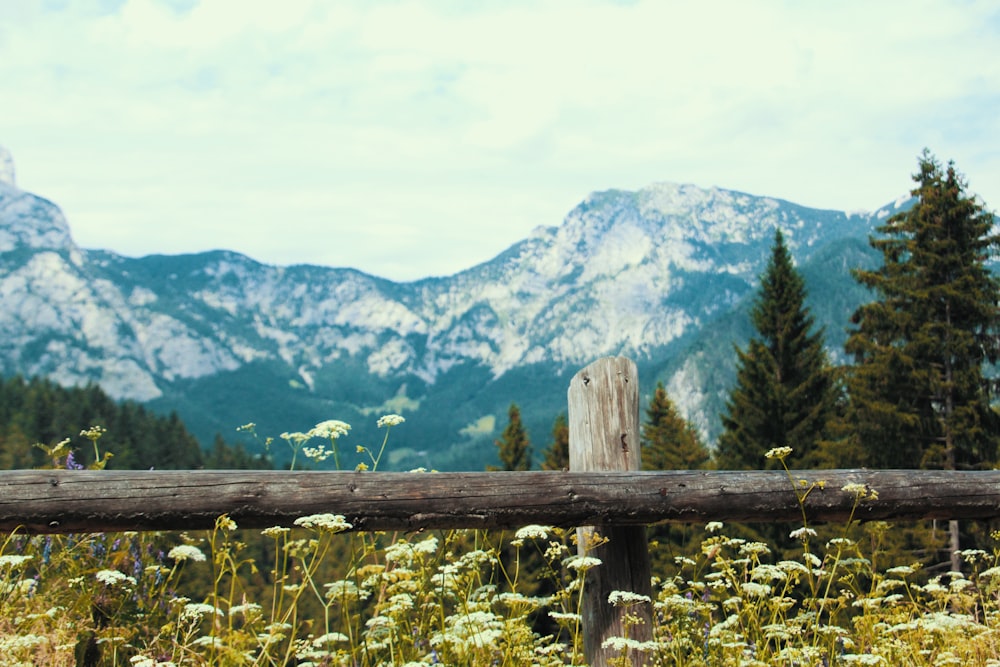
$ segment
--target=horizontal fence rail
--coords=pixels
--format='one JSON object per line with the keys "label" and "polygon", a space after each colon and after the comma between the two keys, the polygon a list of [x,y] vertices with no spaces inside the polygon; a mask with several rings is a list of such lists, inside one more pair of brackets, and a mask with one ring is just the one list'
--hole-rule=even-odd
{"label": "horizontal fence rail", "polygon": [[[467,528],[498,529],[540,524],[568,527],[584,525],[641,525],[668,522],[692,523],[714,521],[765,522],[802,521],[802,506],[810,522],[858,520],[947,519],[988,519],[1000,517],[1000,471],[851,470],[783,471],[554,472],[428,473],[244,471],[37,471],[0,471],[0,529],[42,533],[210,529],[220,514],[227,514],[245,529],[292,524],[297,517],[321,513],[342,514],[355,530],[404,530]],[[877,492],[879,498],[856,501],[856,493],[842,490],[848,484],[863,485]]]}

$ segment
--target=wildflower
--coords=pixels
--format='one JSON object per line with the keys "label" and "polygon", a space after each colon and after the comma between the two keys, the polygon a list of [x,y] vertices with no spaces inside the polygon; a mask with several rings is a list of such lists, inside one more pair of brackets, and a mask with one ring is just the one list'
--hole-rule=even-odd
{"label": "wildflower", "polygon": [[521,528],[516,531],[515,536],[515,540],[536,539],[547,539],[549,533],[552,527],[539,525],[529,525]]}
{"label": "wildflower", "polygon": [[724,524],[718,521],[711,521],[706,524],[705,529],[707,532],[712,533],[716,532],[722,529]]}
{"label": "wildflower", "polygon": [[332,633],[327,633],[312,640],[313,645],[317,647],[321,647],[325,644],[337,642],[345,642],[349,641],[349,637],[339,632],[330,632]]}
{"label": "wildflower", "polygon": [[619,651],[634,650],[642,652],[658,650],[659,645],[656,641],[641,642],[630,637],[608,637],[602,644],[602,648],[615,650]]}
{"label": "wildflower", "polygon": [[769,459],[776,459],[783,460],[791,454],[793,450],[791,447],[784,446],[770,449],[765,453],[765,457]]}
{"label": "wildflower", "polygon": [[318,447],[304,447],[302,451],[304,456],[316,462],[322,462],[329,458],[334,452],[331,450],[326,449],[325,444],[322,444]]}
{"label": "wildflower", "polygon": [[205,561],[206,557],[202,551],[196,547],[191,545],[179,545],[174,547],[168,552],[167,557],[178,562],[188,560],[199,562]]}
{"label": "wildflower", "polygon": [[792,539],[797,539],[805,542],[808,538],[817,536],[817,533],[814,529],[806,527],[802,527],[790,532],[789,537]]}
{"label": "wildflower", "polygon": [[396,426],[404,422],[405,420],[402,416],[395,414],[390,414],[381,417],[377,422],[377,427],[379,428]]}
{"label": "wildflower", "polygon": [[351,529],[353,527],[351,523],[346,522],[344,516],[326,513],[324,514],[317,514],[301,517],[294,521],[295,525],[311,530],[315,530],[336,533]]}
{"label": "wildflower", "polygon": [[249,423],[245,424],[238,427],[236,429],[237,432],[255,432],[256,424],[252,422]]}
{"label": "wildflower", "polygon": [[569,569],[572,569],[584,572],[603,563],[599,558],[588,556],[575,555],[568,558],[564,561],[564,565]]}
{"label": "wildflower", "polygon": [[104,585],[108,587],[132,585],[133,587],[137,581],[132,577],[115,570],[102,569],[95,574],[95,578]]}
{"label": "wildflower", "polygon": [[612,591],[609,595],[608,602],[614,606],[631,606],[636,604],[652,602],[648,596],[627,591]]}
{"label": "wildflower", "polygon": [[216,530],[220,530],[230,532],[236,530],[237,526],[235,521],[227,515],[223,514],[218,517],[216,521]]}
{"label": "wildflower", "polygon": [[223,612],[214,606],[209,604],[201,603],[187,603],[184,607],[180,615],[181,620],[198,621],[203,617],[210,614],[222,616]]}
{"label": "wildflower", "polygon": [[566,622],[577,623],[581,621],[581,615],[574,613],[567,613],[552,611],[548,612],[549,617],[558,622]]}
{"label": "wildflower", "polygon": [[866,484],[854,483],[850,483],[843,486],[842,490],[847,493],[855,496],[855,500],[878,500],[878,493],[873,489],[869,488]]}
{"label": "wildflower", "polygon": [[330,439],[335,439],[339,437],[348,435],[351,428],[349,424],[339,420],[327,420],[317,424],[307,434],[308,437],[320,437]]}
{"label": "wildflower", "polygon": [[95,441],[101,437],[106,432],[105,428],[99,425],[95,425],[87,429],[85,429],[80,432],[80,436],[84,437],[93,441]]}
{"label": "wildflower", "polygon": [[438,548],[438,539],[433,536],[429,536],[422,541],[412,546],[415,553],[427,555],[435,553]]}
{"label": "wildflower", "polygon": [[10,568],[18,567],[31,560],[34,557],[30,555],[16,555],[9,554],[0,556],[0,568],[5,567],[12,567]]}
{"label": "wildflower", "polygon": [[752,598],[764,598],[770,595],[771,591],[771,586],[754,582],[745,582],[741,584],[741,589],[746,596]]}
{"label": "wildflower", "polygon": [[283,432],[278,436],[295,446],[299,446],[303,443],[311,439],[312,435],[300,432]]}
{"label": "wildflower", "polygon": [[770,549],[764,542],[749,542],[742,545],[739,550],[741,555],[749,555],[770,554]]}
{"label": "wildflower", "polygon": [[249,615],[261,612],[262,606],[256,603],[246,603],[230,607],[229,612],[230,616],[240,614],[245,615]]}
{"label": "wildflower", "polygon": [[262,535],[272,538],[276,539],[280,536],[289,533],[290,529],[286,527],[277,526],[273,526],[265,529],[262,531]]}

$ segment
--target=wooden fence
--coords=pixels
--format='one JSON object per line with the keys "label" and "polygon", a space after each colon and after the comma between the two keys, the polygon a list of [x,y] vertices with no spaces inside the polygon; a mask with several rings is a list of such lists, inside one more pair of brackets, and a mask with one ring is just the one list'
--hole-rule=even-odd
{"label": "wooden fence", "polygon": [[[624,611],[608,604],[608,593],[620,589],[650,595],[650,570],[644,525],[664,522],[742,521],[747,522],[801,521],[804,510],[810,522],[889,519],[990,519],[1000,517],[1000,471],[844,470],[802,471],[691,471],[640,472],[639,390],[635,363],[625,358],[600,359],[575,375],[569,386],[570,472],[421,473],[236,471],[0,471],[0,529],[50,533],[213,528],[219,514],[229,514],[243,529],[288,525],[302,515],[331,512],[344,515],[356,530],[415,530],[431,528],[513,528],[531,524],[579,526],[581,550],[594,529],[609,540],[592,552],[604,564],[589,571],[585,587],[584,622],[585,654],[591,665],[606,665],[615,655],[600,647],[607,637],[622,635]],[[638,641],[651,638],[651,605],[628,609],[647,622],[628,631]],[[857,502],[856,494],[842,489],[850,483],[877,490],[878,500]]]}

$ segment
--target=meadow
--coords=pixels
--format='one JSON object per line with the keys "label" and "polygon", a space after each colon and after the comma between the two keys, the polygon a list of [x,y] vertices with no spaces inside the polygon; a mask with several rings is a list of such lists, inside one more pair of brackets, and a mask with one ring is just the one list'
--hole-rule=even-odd
{"label": "meadow", "polygon": [[[462,530],[398,534],[353,532],[342,515],[320,514],[300,517],[293,526],[244,531],[228,516],[219,516],[213,530],[194,533],[139,533],[31,536],[15,530],[0,542],[0,665],[164,666],[175,665],[490,665],[582,665],[581,601],[589,570],[603,565],[575,543],[575,532],[535,524],[509,533]],[[650,548],[655,564],[652,599],[625,590],[612,593],[608,602],[618,606],[653,605],[651,641],[625,636],[608,639],[620,665],[1000,665],[1000,549],[962,551],[963,572],[940,571],[917,559],[901,563],[893,524],[849,522],[842,526],[799,526],[790,531],[797,547],[781,550],[745,536],[743,528],[714,522],[698,528],[695,541],[681,546],[653,538]],[[283,438],[304,457],[336,455],[338,426],[327,421],[325,435],[332,447],[309,448],[309,438]],[[855,496],[856,504],[878,502],[877,489],[858,486],[844,489]],[[74,466],[70,450],[57,446],[46,450],[54,466]],[[376,469],[391,428],[402,419],[383,422],[387,434],[380,451],[367,453]],[[103,430],[89,429],[98,466],[108,461],[97,449]],[[771,456],[784,460],[787,451],[774,451]]]}

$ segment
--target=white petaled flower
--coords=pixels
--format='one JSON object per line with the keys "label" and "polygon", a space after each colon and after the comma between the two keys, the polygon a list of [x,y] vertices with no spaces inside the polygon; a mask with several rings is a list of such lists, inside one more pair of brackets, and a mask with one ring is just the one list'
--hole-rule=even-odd
{"label": "white petaled flower", "polygon": [[723,523],[718,521],[711,521],[706,524],[705,530],[710,533],[717,532],[723,528]]}
{"label": "white petaled flower", "polygon": [[230,616],[240,614],[245,615],[258,613],[262,611],[261,605],[254,603],[246,603],[232,606],[229,610]]}
{"label": "white petaled flower", "polygon": [[346,642],[350,640],[346,635],[338,632],[331,632],[320,636],[312,640],[312,644],[316,647],[321,647],[326,644],[337,642]]}
{"label": "white petaled flower", "polygon": [[552,527],[539,525],[528,525],[517,530],[515,534],[515,539],[521,540],[528,539],[547,539]]}
{"label": "white petaled flower", "polygon": [[109,587],[130,585],[134,586],[137,582],[134,578],[116,570],[111,570],[105,569],[99,571],[95,574],[95,578],[104,585]]}
{"label": "white petaled flower", "polygon": [[642,603],[647,603],[651,602],[650,597],[648,596],[627,591],[613,591],[609,594],[608,601],[612,606],[630,606]]}
{"label": "white petaled flower", "polygon": [[317,514],[301,517],[295,520],[293,524],[307,529],[331,532],[341,532],[353,528],[352,524],[346,521],[344,515],[324,514]]}
{"label": "white petaled flower", "polygon": [[379,428],[396,426],[403,423],[406,420],[401,416],[397,414],[388,414],[390,415],[385,415],[378,419],[377,426]]}
{"label": "white petaled flower", "polygon": [[31,560],[34,557],[30,555],[20,555],[8,554],[0,556],[0,567],[12,567],[10,568],[18,567]]}
{"label": "white petaled flower", "polygon": [[573,569],[581,571],[586,571],[594,567],[601,565],[602,561],[598,558],[589,556],[584,556],[576,555],[568,558],[563,562],[568,569]]}
{"label": "white petaled flower", "polygon": [[349,424],[339,420],[327,420],[317,424],[306,434],[310,437],[320,437],[330,439],[335,439],[339,437],[348,435],[351,428]]}
{"label": "white petaled flower", "polygon": [[790,532],[789,537],[792,539],[796,539],[804,541],[809,537],[813,537],[817,536],[817,532],[814,529],[806,527],[801,527]]}
{"label": "white petaled flower", "polygon": [[333,450],[326,449],[325,445],[322,444],[318,447],[304,447],[302,451],[304,456],[305,456],[311,460],[318,462],[322,462],[328,459],[333,454]]}
{"label": "white petaled flower", "polygon": [[287,441],[296,445],[300,445],[309,440],[312,436],[312,430],[308,433],[296,432],[282,432],[279,437]]}
{"label": "white petaled flower", "polygon": [[784,446],[770,449],[765,453],[765,457],[769,459],[782,459],[786,458],[791,454],[793,450],[791,447]]}
{"label": "white petaled flower", "polygon": [[182,561],[189,560],[197,562],[201,562],[206,560],[204,553],[197,547],[190,545],[179,545],[174,547],[168,552],[167,557],[176,561]]}
{"label": "white petaled flower", "polygon": [[263,530],[262,535],[272,538],[277,538],[291,531],[289,528],[280,526],[273,526]]}
{"label": "white petaled flower", "polygon": [[180,615],[181,619],[196,621],[207,615],[213,615],[222,616],[223,612],[214,606],[206,603],[187,603],[184,607]]}

